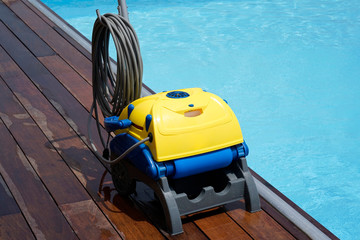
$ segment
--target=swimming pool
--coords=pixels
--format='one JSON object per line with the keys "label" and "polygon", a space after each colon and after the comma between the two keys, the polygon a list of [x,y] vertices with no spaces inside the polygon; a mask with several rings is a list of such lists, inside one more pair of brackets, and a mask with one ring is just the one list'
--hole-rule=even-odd
{"label": "swimming pool", "polygon": [[[340,1],[225,1],[170,1],[128,0],[130,20],[139,35],[144,64],[144,82],[157,92],[179,88],[198,87],[216,93],[227,100],[239,119],[246,140],[250,148],[248,163],[257,172],[341,239],[352,239],[360,234],[360,230],[357,226],[360,221],[360,163],[358,159],[360,152],[358,145],[360,141],[360,36],[360,2],[356,0]],[[91,39],[92,26],[96,17],[95,9],[99,8],[102,14],[116,11],[116,1],[80,1],[58,0],[44,2],[86,36]]]}

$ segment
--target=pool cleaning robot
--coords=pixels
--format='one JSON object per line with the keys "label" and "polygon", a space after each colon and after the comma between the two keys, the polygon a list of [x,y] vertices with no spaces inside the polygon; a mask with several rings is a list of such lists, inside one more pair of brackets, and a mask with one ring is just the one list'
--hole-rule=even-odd
{"label": "pool cleaning robot", "polygon": [[[97,118],[97,102],[105,118],[104,123],[106,131],[113,137],[109,144],[110,158],[98,156],[103,162],[110,165],[112,178],[116,189],[120,195],[127,196],[136,191],[136,181],[141,181],[151,187],[162,206],[168,231],[173,235],[183,232],[182,227],[181,216],[218,206],[245,198],[246,209],[251,212],[260,210],[259,196],[253,179],[246,163],[248,148],[244,140],[237,118],[224,99],[198,88],[191,88],[164,92],[140,98],[142,71],[142,62],[136,35],[125,17],[120,16],[126,7],[120,2],[119,15],[112,14],[98,15],[93,32],[93,87],[94,103],[92,108]],[[114,40],[117,51],[117,75],[112,72],[111,62],[107,54],[110,33]],[[108,144],[104,144],[107,153]],[[96,153],[96,147],[92,144]]]}

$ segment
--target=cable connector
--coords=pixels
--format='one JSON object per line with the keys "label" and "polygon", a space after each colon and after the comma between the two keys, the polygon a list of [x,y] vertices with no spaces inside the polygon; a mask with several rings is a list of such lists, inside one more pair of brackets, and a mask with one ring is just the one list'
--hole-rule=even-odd
{"label": "cable connector", "polygon": [[119,120],[119,117],[117,116],[112,116],[104,119],[104,123],[106,131],[108,132],[112,132],[119,129],[124,129],[129,127],[132,125],[132,121],[128,119]]}

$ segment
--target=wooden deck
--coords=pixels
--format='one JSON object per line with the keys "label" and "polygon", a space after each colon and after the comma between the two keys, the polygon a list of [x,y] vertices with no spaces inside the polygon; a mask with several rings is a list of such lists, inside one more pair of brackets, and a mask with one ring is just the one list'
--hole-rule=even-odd
{"label": "wooden deck", "polygon": [[[91,54],[81,46],[31,4],[24,0],[0,0],[0,180],[0,239],[169,239],[309,239],[309,237],[263,199],[261,199],[262,211],[251,214],[244,210],[244,203],[240,201],[225,206],[184,217],[183,222],[184,233],[177,236],[170,236],[163,230],[162,213],[150,190],[144,185],[138,184],[138,192],[128,200],[117,195],[108,172],[91,151],[86,140],[88,114],[92,100],[91,79]],[[337,238],[266,182],[254,173],[256,177],[307,218],[331,239]]]}

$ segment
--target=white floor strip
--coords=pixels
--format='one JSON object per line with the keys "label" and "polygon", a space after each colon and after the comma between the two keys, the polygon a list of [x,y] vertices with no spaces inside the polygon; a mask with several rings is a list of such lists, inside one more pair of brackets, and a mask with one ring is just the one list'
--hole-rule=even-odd
{"label": "white floor strip", "polygon": [[318,240],[326,240],[331,239],[321,231],[309,221],[287,203],[258,180],[254,178],[255,183],[259,193],[261,197],[262,197],[270,204],[286,217],[293,223],[301,230],[311,238]]}

